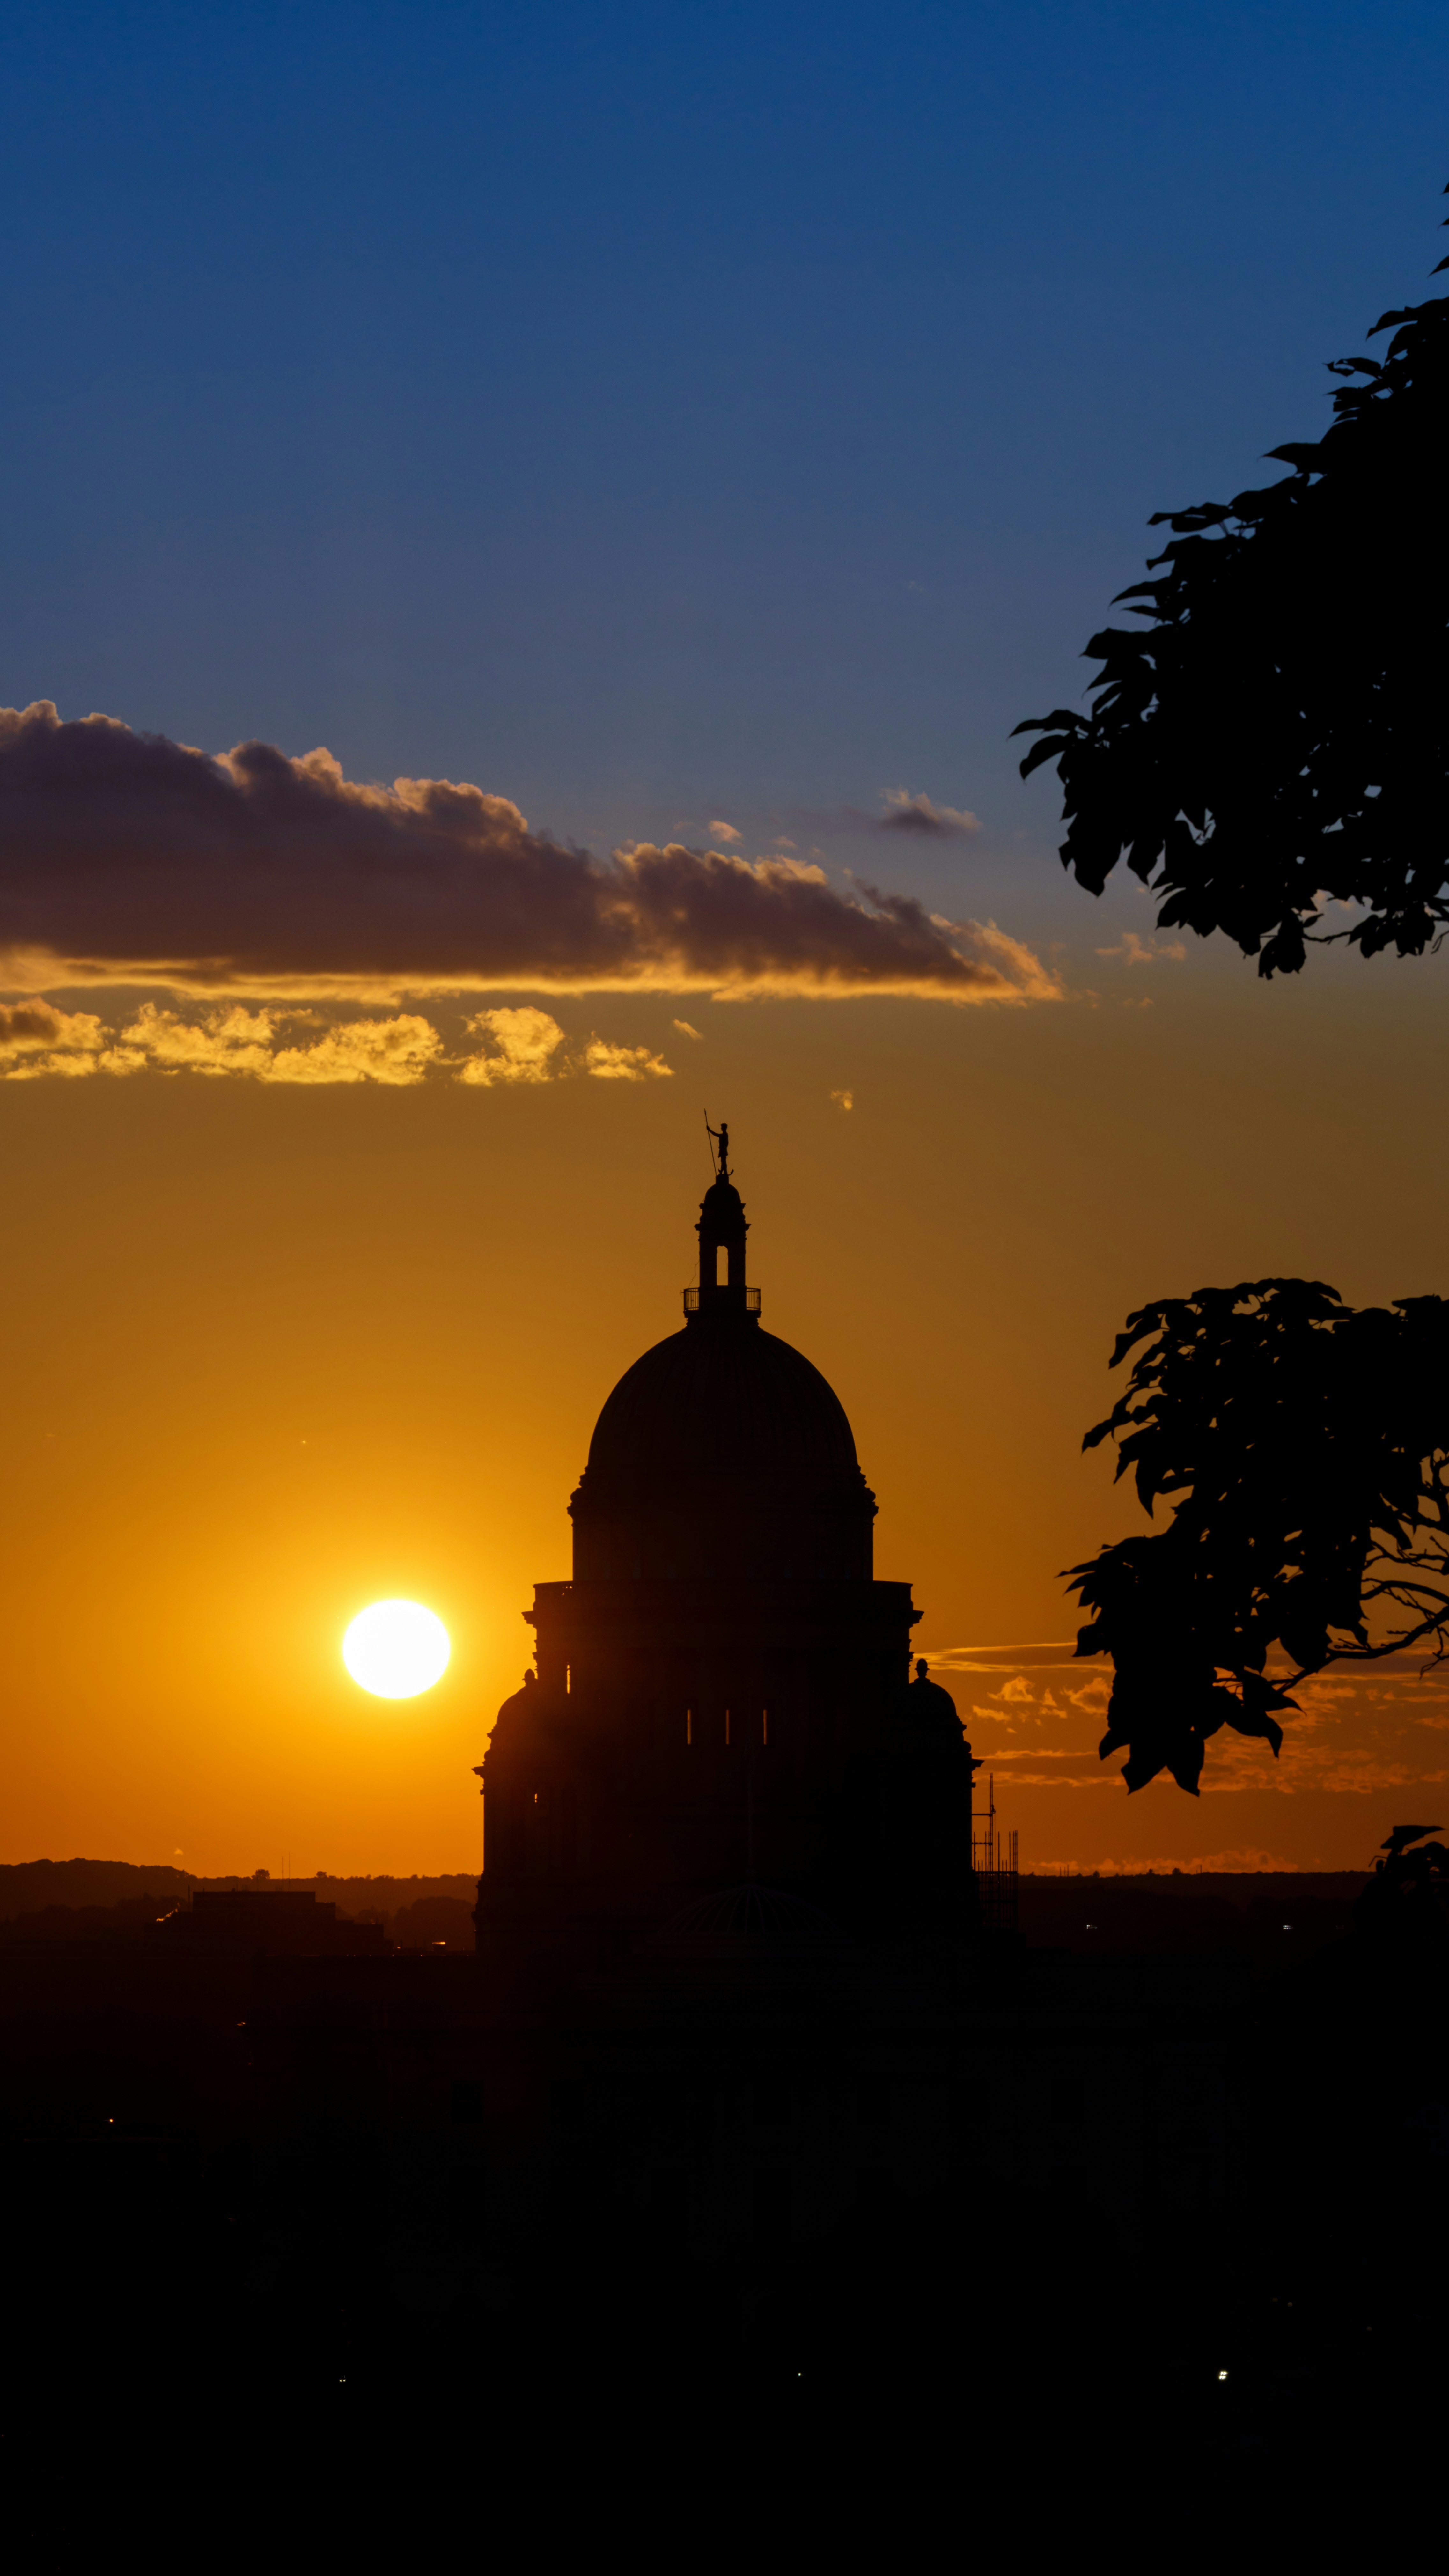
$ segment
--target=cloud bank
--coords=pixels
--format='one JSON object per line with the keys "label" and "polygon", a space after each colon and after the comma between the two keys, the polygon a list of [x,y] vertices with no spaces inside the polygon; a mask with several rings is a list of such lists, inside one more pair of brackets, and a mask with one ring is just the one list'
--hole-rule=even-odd
{"label": "cloud bank", "polygon": [[[433,1022],[417,1013],[328,1023],[317,1012],[220,1006],[194,1019],[147,1002],[122,1028],[108,1027],[96,1013],[67,1013],[41,1000],[0,1007],[0,1081],[102,1075],[124,1077],[149,1072],[247,1078],[269,1084],[414,1086],[434,1076],[474,1086],[554,1082],[579,1075],[639,1082],[672,1075],[673,1068],[650,1049],[590,1037],[579,1049],[570,1048],[559,1023],[539,1008],[497,1009],[476,1014],[464,1026],[474,1046],[451,1052]],[[322,1034],[306,1038],[301,1032],[320,1025]]]}
{"label": "cloud bank", "polygon": [[[351,782],[325,749],[295,759],[255,741],[218,758],[99,715],[64,723],[47,701],[0,713],[0,982],[21,993],[110,984],[285,997],[336,995],[387,1003],[434,992],[635,990],[833,997],[893,993],[960,1002],[1053,998],[1058,981],[1029,950],[992,926],[944,922],[912,898],[857,885],[841,893],[817,866],[672,845],[638,845],[604,860],[531,831],[515,804],[468,784],[402,778],[389,787]],[[888,829],[961,829],[968,819],[903,792]]]}

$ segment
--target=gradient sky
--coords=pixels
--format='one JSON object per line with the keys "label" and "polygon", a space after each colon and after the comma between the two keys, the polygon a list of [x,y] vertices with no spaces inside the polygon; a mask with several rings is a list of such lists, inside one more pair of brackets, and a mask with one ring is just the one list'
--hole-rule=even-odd
{"label": "gradient sky", "polygon": [[[1446,1288],[1449,1221],[1419,1167],[1443,1068],[1444,963],[1316,959],[1300,982],[1263,988],[1232,951],[1157,941],[1140,891],[1092,902],[1060,876],[1052,777],[1019,783],[1011,724],[1081,694],[1081,647],[1148,552],[1147,514],[1267,479],[1263,450],[1326,422],[1324,360],[1360,350],[1380,310],[1419,297],[1438,251],[1449,25],[1429,7],[557,7],[51,8],[0,37],[0,183],[7,200],[0,705],[43,701],[217,755],[256,738],[295,760],[325,745],[348,782],[457,781],[481,789],[542,904],[591,851],[590,901],[616,902],[618,849],[682,847],[694,963],[630,948],[626,973],[384,969],[397,917],[378,914],[364,972],[315,849],[344,809],[334,772],[309,771],[294,873],[223,990],[147,972],[175,895],[165,868],[85,876],[63,921],[20,862],[0,1118],[9,1211],[4,1858],[84,1852],[213,1868],[466,1868],[479,1848],[471,1763],[525,1660],[531,1583],[568,1571],[566,1502],[613,1378],[675,1319],[705,1177],[700,1107],[730,1116],[767,1320],[838,1386],[881,1503],[877,1570],[909,1577],[1028,1864],[1215,1858],[1349,1866],[1445,1781],[1449,1696],[1406,1675],[1318,1687],[1279,1763],[1214,1748],[1201,1802],[1159,1785],[1131,1800],[1095,1757],[1101,1678],[1061,1665],[1073,1622],[1057,1573],[1135,1519],[1079,1436],[1111,1399],[1105,1359],[1129,1307],[1207,1282],[1303,1271],[1359,1302]],[[336,1654],[350,1612],[394,1590],[430,1601],[456,1639],[446,1682],[406,1708],[361,1701]],[[811,998],[809,941],[855,934],[860,879],[945,917],[971,992],[932,999],[944,968],[887,957],[879,912],[850,998]],[[771,903],[769,979],[714,972],[719,891]],[[243,906],[223,852],[206,921],[170,957],[222,949]],[[702,850],[787,864],[778,879],[698,874]]]}

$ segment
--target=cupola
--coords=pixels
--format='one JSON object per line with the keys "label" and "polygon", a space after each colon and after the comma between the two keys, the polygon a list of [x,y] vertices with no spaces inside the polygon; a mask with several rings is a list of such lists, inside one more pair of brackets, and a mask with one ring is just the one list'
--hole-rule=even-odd
{"label": "cupola", "polygon": [[685,1291],[685,1313],[692,1318],[748,1314],[758,1317],[760,1308],[759,1292],[746,1286],[746,1237],[749,1230],[742,1201],[729,1172],[729,1129],[725,1122],[719,1131],[707,1130],[716,1148],[716,1176],[702,1202],[696,1230],[699,1242],[698,1287]]}

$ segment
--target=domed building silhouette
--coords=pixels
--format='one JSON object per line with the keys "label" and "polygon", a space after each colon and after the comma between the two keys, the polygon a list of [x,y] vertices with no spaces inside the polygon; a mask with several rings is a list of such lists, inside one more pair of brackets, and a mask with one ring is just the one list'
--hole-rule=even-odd
{"label": "domed building silhouette", "polygon": [[708,1900],[752,1884],[772,1890],[772,1907],[745,1909],[740,1921],[820,1921],[872,1941],[954,1940],[971,1926],[971,1756],[949,1695],[910,1667],[911,1585],[873,1576],[874,1502],[842,1403],[810,1360],[762,1327],[759,1292],[746,1284],[747,1222],[721,1128],[716,1176],[699,1210],[699,1285],[684,1291],[684,1327],[636,1360],[604,1403],[573,1500],[573,1579],[535,1587],[536,1671],[500,1710],[484,1764],[485,1860],[477,1916],[479,1954],[500,1964],[571,1938],[614,1947],[711,1914]]}

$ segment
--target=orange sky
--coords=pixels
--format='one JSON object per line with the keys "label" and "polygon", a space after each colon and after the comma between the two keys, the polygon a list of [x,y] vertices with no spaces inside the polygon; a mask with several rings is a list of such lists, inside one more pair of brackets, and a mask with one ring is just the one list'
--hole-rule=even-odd
{"label": "orange sky", "polygon": [[[1449,1690],[1382,1672],[1367,1691],[1326,1678],[1289,1730],[1282,1762],[1219,1737],[1198,1802],[1161,1783],[1132,1799],[1097,1757],[1102,1668],[1067,1663],[1073,1621],[1057,1572],[1136,1521],[1103,1453],[1080,1456],[1081,1432],[1108,1407],[1107,1354],[1127,1309],[1159,1295],[1276,1272],[1325,1277],[1355,1303],[1444,1289],[1449,1216],[1420,1171],[1425,1106],[1439,1095],[1444,967],[1318,958],[1300,982],[1266,987],[1226,951],[1133,965],[1119,948],[1143,900],[1062,895],[1051,952],[1064,997],[1004,1004],[542,995],[576,1068],[544,1082],[278,1085],[186,1070],[0,1082],[10,1241],[3,1285],[9,1423],[4,1493],[6,1793],[1,1858],[98,1854],[219,1870],[442,1871],[476,1864],[481,1819],[473,1778],[494,1708],[525,1666],[532,1582],[569,1571],[568,1502],[602,1398],[637,1352],[675,1327],[707,1165],[699,1110],[729,1117],[767,1326],[809,1353],[845,1401],[879,1506],[877,1573],[914,1581],[923,1649],[945,1668],[1029,1867],[1047,1862],[1356,1866],[1398,1818],[1436,1813],[1444,1789]],[[367,1700],[344,1674],[338,1641],[357,1607],[393,1592],[433,1605],[455,1641],[444,1683],[412,1704]],[[637,1079],[588,1071],[590,1039],[634,1050]],[[52,996],[117,1019],[146,997]]]}

